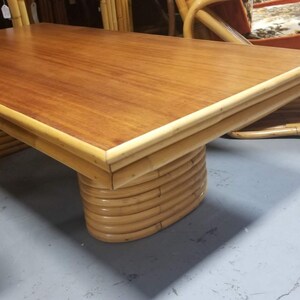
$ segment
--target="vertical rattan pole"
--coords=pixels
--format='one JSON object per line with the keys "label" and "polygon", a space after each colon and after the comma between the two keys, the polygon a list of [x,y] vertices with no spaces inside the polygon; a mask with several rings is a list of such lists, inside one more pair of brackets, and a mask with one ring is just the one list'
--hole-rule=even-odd
{"label": "vertical rattan pole", "polygon": [[24,0],[18,0],[19,11],[20,11],[22,21],[23,25],[30,25],[29,17],[28,17],[26,5]]}
{"label": "vertical rattan pole", "polygon": [[115,0],[116,8],[117,19],[118,25],[118,30],[122,32],[124,32],[125,31],[124,20],[122,8],[122,0]]}
{"label": "vertical rattan pole", "polygon": [[18,4],[17,0],[8,0],[8,4],[9,8],[10,8],[13,25],[14,28],[22,27],[23,25],[22,19],[21,17],[21,13]]}
{"label": "vertical rattan pole", "polygon": [[103,28],[107,30],[111,29],[109,27],[108,16],[107,5],[106,0],[100,0],[100,4],[101,12],[103,27]]}
{"label": "vertical rattan pole", "polygon": [[118,24],[117,17],[116,8],[116,4],[115,0],[111,0],[111,4],[112,16],[112,20],[113,30],[118,31]]}

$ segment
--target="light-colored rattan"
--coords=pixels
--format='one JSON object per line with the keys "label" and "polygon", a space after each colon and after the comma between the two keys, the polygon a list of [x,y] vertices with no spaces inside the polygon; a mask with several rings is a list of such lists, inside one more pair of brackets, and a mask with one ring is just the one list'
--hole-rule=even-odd
{"label": "light-colored rattan", "polygon": [[13,27],[18,28],[16,27],[21,27],[25,25],[30,25],[30,21],[29,20],[25,3],[25,0],[8,0],[8,6],[9,6],[12,18]]}
{"label": "light-colored rattan", "polygon": [[279,137],[296,136],[300,136],[300,98],[290,103],[251,125],[241,130],[231,132],[229,135],[234,138],[257,139]]}
{"label": "light-colored rattan", "polygon": [[78,174],[81,194],[83,201],[86,221],[89,232],[98,239],[109,242],[124,242],[133,240],[148,236],[172,224],[197,207],[204,197],[206,188],[205,147],[201,147],[198,151],[194,151],[190,154],[176,160],[157,170],[158,177],[141,183],[141,179],[135,182],[131,182],[129,186],[114,190],[102,189],[97,182]]}
{"label": "light-colored rattan", "polygon": [[133,31],[133,26],[131,6],[131,0],[100,0],[100,3],[102,19],[104,29],[116,31],[120,31],[124,32]]}

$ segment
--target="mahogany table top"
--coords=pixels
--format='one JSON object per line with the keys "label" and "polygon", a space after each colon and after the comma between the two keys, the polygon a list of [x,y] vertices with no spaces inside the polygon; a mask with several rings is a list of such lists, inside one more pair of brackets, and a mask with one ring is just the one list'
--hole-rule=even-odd
{"label": "mahogany table top", "polygon": [[97,29],[46,24],[40,24],[17,29],[0,30],[0,106],[11,109],[105,151],[213,104],[257,85],[295,68],[300,65],[299,51],[266,47],[253,47],[220,42],[215,42],[142,34],[113,32]]}

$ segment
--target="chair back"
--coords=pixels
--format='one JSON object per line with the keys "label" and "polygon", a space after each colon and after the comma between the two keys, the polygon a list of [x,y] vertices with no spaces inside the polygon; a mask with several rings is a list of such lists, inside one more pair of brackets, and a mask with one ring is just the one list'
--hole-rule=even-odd
{"label": "chair back", "polygon": [[14,28],[21,27],[26,25],[30,25],[30,22],[28,16],[26,7],[25,0],[7,0],[11,13],[13,26]]}
{"label": "chair back", "polygon": [[[239,27],[239,32],[248,33],[251,31],[252,11],[253,5],[245,0],[175,0],[184,23],[184,36],[190,38],[194,38],[194,20],[198,21],[202,23],[221,39],[228,42],[233,42],[241,44],[252,44],[230,26]],[[259,120],[242,130],[231,132],[227,134],[234,138],[264,138],[290,136],[300,135],[300,125],[299,121],[300,111],[300,98],[297,99],[274,112],[263,119]],[[293,39],[295,40],[295,48],[299,50],[299,40],[300,34],[295,36],[277,39],[273,37],[269,45],[276,46],[274,41],[278,40],[282,42]],[[218,7],[217,2],[223,2]]]}
{"label": "chair back", "polygon": [[[184,22],[184,36],[192,39],[195,35],[195,28],[194,26],[195,20],[202,24],[212,32],[220,39],[228,42],[232,42],[240,44],[252,44],[231,26],[230,22],[227,23],[228,19],[235,19],[232,14],[234,11],[234,16],[240,15],[239,22],[243,23],[244,31],[250,29],[251,23],[250,24],[251,17],[250,13],[246,13],[245,5],[239,0],[235,0],[238,4],[237,8],[230,3],[232,0],[175,0],[180,14]],[[226,3],[226,5],[218,6],[218,2],[223,2],[222,4]],[[252,8],[248,11],[252,13]],[[219,17],[219,12],[223,16]],[[229,5],[227,9],[227,1]]]}

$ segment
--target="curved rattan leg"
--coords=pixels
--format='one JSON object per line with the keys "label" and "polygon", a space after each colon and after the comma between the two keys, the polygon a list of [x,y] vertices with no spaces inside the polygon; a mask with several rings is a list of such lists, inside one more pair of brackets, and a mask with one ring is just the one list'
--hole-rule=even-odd
{"label": "curved rattan leg", "polygon": [[283,137],[296,136],[300,136],[300,123],[296,124],[289,124],[281,126],[275,127],[269,127],[269,128],[253,130],[235,131],[228,133],[228,134],[231,138],[240,139],[257,139],[274,138]]}
{"label": "curved rattan leg", "polygon": [[283,137],[296,136],[300,136],[300,98],[298,98],[269,115],[248,126],[245,128],[228,133],[229,137],[240,139],[253,139],[272,138]]}
{"label": "curved rattan leg", "polygon": [[189,161],[178,159],[158,170],[156,179],[150,174],[136,181],[136,183],[132,182],[125,187],[115,190],[106,190],[99,188],[97,182],[87,178],[79,174],[79,180],[80,190],[83,201],[86,223],[88,230],[92,236],[100,240],[108,242],[125,242],[142,238],[153,234],[163,229],[179,220],[196,208],[204,198],[206,187],[205,148],[203,147],[195,152]]}

